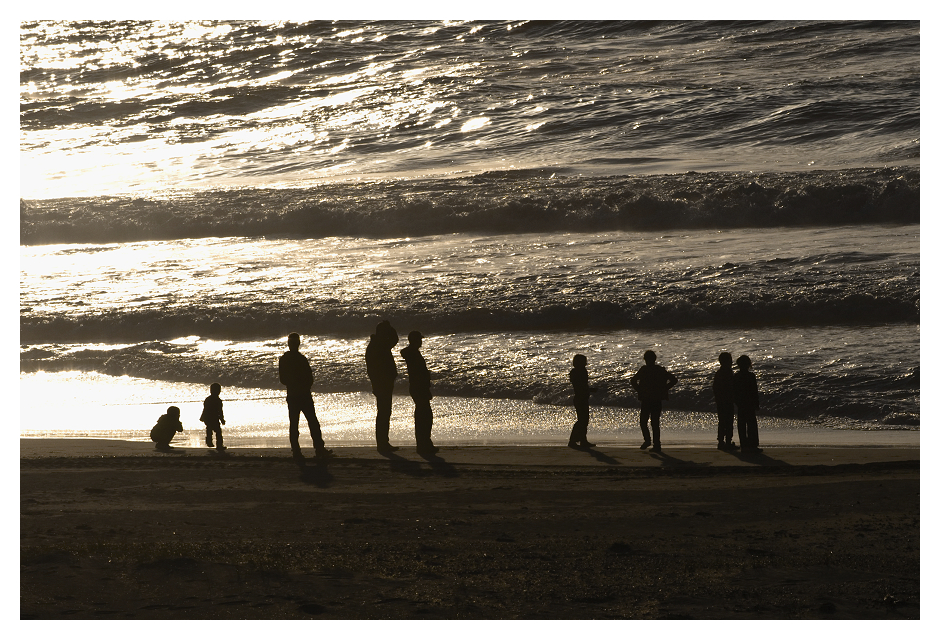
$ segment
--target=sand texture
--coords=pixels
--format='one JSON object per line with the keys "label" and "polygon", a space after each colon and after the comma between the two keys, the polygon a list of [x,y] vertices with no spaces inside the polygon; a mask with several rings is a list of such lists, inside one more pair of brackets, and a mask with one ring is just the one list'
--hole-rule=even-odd
{"label": "sand texture", "polygon": [[833,447],[769,448],[752,458],[704,447],[666,448],[660,455],[624,447],[579,452],[565,447],[443,447],[436,456],[421,457],[410,446],[386,457],[367,447],[336,448],[337,459],[300,471],[285,449],[231,449],[226,456],[195,448],[160,455],[149,444],[114,441],[21,439],[20,612],[23,619],[514,619],[920,619],[920,468],[918,448]]}

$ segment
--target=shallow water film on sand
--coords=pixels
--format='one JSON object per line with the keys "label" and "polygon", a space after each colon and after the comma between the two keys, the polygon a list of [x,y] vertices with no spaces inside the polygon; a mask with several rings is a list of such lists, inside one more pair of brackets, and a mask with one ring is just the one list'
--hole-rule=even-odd
{"label": "shallow water film on sand", "polygon": [[[828,428],[919,429],[920,272],[919,107],[919,22],[217,22],[124,22],[29,22],[21,24],[21,379],[24,402],[72,381],[97,399],[80,414],[111,404],[109,380],[138,380],[149,389],[144,402],[182,403],[185,424],[199,425],[192,391],[220,381],[233,424],[255,424],[257,438],[277,431],[265,406],[284,407],[276,362],[295,330],[311,363],[321,419],[356,434],[370,428],[372,399],[363,354],[378,321],[388,318],[402,336],[419,329],[442,413],[440,437],[467,440],[504,436],[513,411],[497,400],[521,401],[545,429],[512,431],[515,439],[561,437],[574,419],[568,374],[574,354],[586,354],[598,411],[634,411],[639,404],[628,382],[648,348],[680,379],[666,406],[692,431],[714,407],[710,383],[721,351],[751,355],[763,397],[762,415]],[[403,430],[411,419],[404,362],[400,358],[396,418]],[[468,432],[459,412],[479,418],[483,401],[493,401],[492,429]],[[77,433],[109,429],[92,420],[73,425]],[[147,426],[166,408],[155,404]]]}

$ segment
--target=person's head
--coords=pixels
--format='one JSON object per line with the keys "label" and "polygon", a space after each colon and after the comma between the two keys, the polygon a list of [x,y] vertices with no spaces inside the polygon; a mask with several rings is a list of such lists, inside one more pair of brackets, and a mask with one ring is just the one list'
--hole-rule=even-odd
{"label": "person's head", "polygon": [[221,389],[221,385],[218,383],[214,383],[210,385],[210,394],[214,396],[218,396],[220,393]]}
{"label": "person's head", "polygon": [[408,336],[409,343],[417,348],[421,348],[423,341],[423,335],[418,331],[411,331]]}
{"label": "person's head", "polygon": [[300,338],[299,334],[295,333],[290,333],[287,339],[288,348],[292,351],[298,351],[300,343]]}
{"label": "person's head", "polygon": [[180,409],[175,406],[169,406],[167,410],[167,415],[177,419],[180,417]]}
{"label": "person's head", "polygon": [[746,355],[742,355],[736,359],[736,363],[739,369],[745,371],[750,369],[752,365],[750,358]]}
{"label": "person's head", "polygon": [[657,357],[655,352],[651,350],[647,350],[644,354],[643,359],[648,364],[652,364],[656,362]]}
{"label": "person's head", "polygon": [[396,330],[392,326],[388,320],[384,320],[376,326],[375,335],[382,343],[386,345],[389,349],[398,343],[399,338]]}
{"label": "person's head", "polygon": [[732,355],[727,352],[723,352],[719,354],[718,361],[722,367],[728,367],[732,366]]}
{"label": "person's head", "polygon": [[572,363],[575,368],[582,368],[586,367],[587,360],[585,355],[581,354],[578,354],[574,356]]}

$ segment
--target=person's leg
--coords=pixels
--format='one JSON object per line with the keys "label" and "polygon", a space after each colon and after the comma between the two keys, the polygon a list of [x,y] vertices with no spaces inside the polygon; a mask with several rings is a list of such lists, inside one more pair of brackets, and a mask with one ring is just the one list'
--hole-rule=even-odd
{"label": "person's leg", "polygon": [[759,448],[759,440],[757,423],[756,412],[752,410],[748,413],[747,420],[747,433],[749,444],[752,448]]}
{"label": "person's leg", "polygon": [[579,441],[583,445],[588,445],[589,443],[587,439],[587,429],[590,417],[589,404],[585,402],[578,407]]}
{"label": "person's leg", "polygon": [[377,446],[381,448],[389,446],[389,440],[390,420],[392,408],[392,393],[388,393],[376,394],[377,413],[376,416],[376,440]]}
{"label": "person's leg", "polygon": [[651,410],[651,404],[647,401],[641,401],[640,414],[640,425],[643,437],[644,444],[651,444],[651,439],[650,432],[648,426]]}
{"label": "person's leg", "polygon": [[718,437],[719,441],[728,445],[732,444],[734,428],[734,408],[733,404],[725,403],[720,403],[717,408],[719,426]]}
{"label": "person's leg", "polygon": [[660,422],[662,410],[662,405],[661,401],[651,402],[650,413],[650,420],[652,432],[653,444],[654,449],[660,447]]}
{"label": "person's leg", "polygon": [[206,423],[206,444],[209,448],[213,446],[213,425],[210,423]]}
{"label": "person's leg", "polygon": [[586,430],[589,418],[588,405],[583,402],[577,402],[573,405],[575,406],[577,419],[573,426],[569,441],[570,444],[581,443],[586,439]]}
{"label": "person's leg", "polygon": [[297,399],[292,397],[288,396],[287,400],[289,415],[289,440],[292,453],[295,457],[302,455],[299,443],[299,426],[300,408]]}
{"label": "person's leg", "polygon": [[220,450],[225,448],[223,444],[223,440],[221,426],[220,424],[218,425],[214,425],[213,431],[214,431],[216,439],[216,448]]}
{"label": "person's leg", "polygon": [[746,417],[743,411],[739,406],[737,414],[737,427],[740,447],[743,449],[748,448],[750,445],[748,441],[747,434]]}
{"label": "person's leg", "polygon": [[433,420],[433,415],[429,400],[415,400],[415,407],[414,415],[415,423],[415,437],[418,448],[428,447],[432,447],[431,432]]}
{"label": "person's leg", "polygon": [[319,451],[324,449],[324,442],[322,438],[320,423],[317,418],[314,404],[311,397],[308,402],[306,398],[301,409],[308,423],[309,430],[314,446],[315,450]]}

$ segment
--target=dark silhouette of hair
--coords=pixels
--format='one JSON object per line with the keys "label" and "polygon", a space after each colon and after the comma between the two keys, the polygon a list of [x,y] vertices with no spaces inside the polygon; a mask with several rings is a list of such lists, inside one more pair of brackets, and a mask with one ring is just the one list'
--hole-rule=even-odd
{"label": "dark silhouette of hair", "polygon": [[656,361],[657,357],[656,353],[651,350],[647,350],[644,354],[643,358],[647,364],[651,364]]}
{"label": "dark silhouette of hair", "polygon": [[177,417],[181,416],[180,415],[180,410],[178,407],[174,406],[169,406],[166,413],[169,415],[173,415]]}
{"label": "dark silhouette of hair", "polygon": [[723,352],[719,354],[718,360],[720,364],[730,366],[732,363],[732,355],[727,352]]}
{"label": "dark silhouette of hair", "polygon": [[747,370],[751,368],[752,364],[750,358],[746,355],[742,355],[737,358],[736,363],[739,368]]}
{"label": "dark silhouette of hair", "polygon": [[587,361],[586,357],[582,354],[578,354],[573,357],[572,365],[575,367],[582,367],[586,366]]}
{"label": "dark silhouette of hair", "polygon": [[295,351],[299,348],[300,342],[300,337],[298,333],[290,333],[287,338],[287,342],[289,349]]}
{"label": "dark silhouette of hair", "polygon": [[377,324],[375,331],[375,335],[382,344],[383,348],[387,348],[390,349],[396,345],[399,340],[399,338],[397,333],[388,320],[385,320]]}
{"label": "dark silhouette of hair", "polygon": [[218,383],[212,383],[210,386],[210,392],[214,395],[216,395],[220,393],[221,389],[221,385]]}

